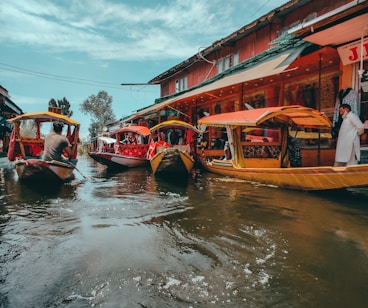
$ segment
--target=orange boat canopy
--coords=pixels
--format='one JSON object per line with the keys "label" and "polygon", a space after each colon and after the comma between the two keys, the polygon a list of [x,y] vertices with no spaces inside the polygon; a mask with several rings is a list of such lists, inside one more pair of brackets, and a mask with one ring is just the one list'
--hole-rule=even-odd
{"label": "orange boat canopy", "polygon": [[312,108],[296,105],[290,106],[272,107],[264,108],[260,108],[213,115],[207,116],[199,119],[198,124],[207,126],[226,127],[246,126],[253,127],[261,125],[278,126],[286,124],[291,127],[328,129],[332,126],[331,122],[326,115]]}
{"label": "orange boat canopy", "polygon": [[112,135],[119,134],[126,132],[133,132],[141,135],[145,137],[149,135],[150,134],[150,130],[148,127],[144,126],[133,125],[129,125],[121,128],[113,132],[112,131]]}

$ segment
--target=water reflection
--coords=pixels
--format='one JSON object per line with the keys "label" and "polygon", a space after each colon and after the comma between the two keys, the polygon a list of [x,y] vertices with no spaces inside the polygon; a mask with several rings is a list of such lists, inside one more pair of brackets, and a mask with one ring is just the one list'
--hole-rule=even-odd
{"label": "water reflection", "polygon": [[1,222],[0,244],[1,268],[0,303],[6,307],[42,306],[79,307],[99,306],[104,307],[264,307],[345,306],[364,307],[368,299],[365,280],[368,274],[368,224],[367,191],[363,189],[330,193],[311,193],[290,191],[249,184],[243,181],[204,173],[195,179],[189,177],[185,185],[154,177],[149,169],[143,168],[114,172],[102,171],[92,160],[81,158],[79,167],[89,178],[68,186],[62,186],[55,192],[43,194],[17,182],[12,169],[4,172],[1,187],[2,204],[0,208]]}

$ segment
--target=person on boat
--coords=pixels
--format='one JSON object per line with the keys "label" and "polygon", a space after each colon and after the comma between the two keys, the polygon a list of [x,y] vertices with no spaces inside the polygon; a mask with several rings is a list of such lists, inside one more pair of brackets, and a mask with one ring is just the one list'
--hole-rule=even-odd
{"label": "person on boat", "polygon": [[[44,151],[42,159],[46,161],[56,160],[64,162],[68,160],[70,161],[72,157],[72,152],[71,145],[69,141],[66,137],[62,135],[63,123],[58,121],[53,122],[53,130],[55,131],[45,136],[44,145]],[[68,157],[64,157],[63,153],[67,153]]]}
{"label": "person on boat", "polygon": [[166,142],[167,140],[166,135],[164,131],[159,131],[158,134],[158,140],[160,141],[164,141]]}
{"label": "person on boat", "polygon": [[178,130],[178,144],[180,145],[184,144],[184,135],[182,130]]}
{"label": "person on boat", "polygon": [[136,144],[138,143],[137,140],[136,136],[133,132],[129,132],[128,135],[129,140],[129,144]]}
{"label": "person on boat", "polygon": [[131,144],[130,139],[128,134],[126,134],[125,133],[124,138],[121,142],[123,144],[130,144],[130,142]]}
{"label": "person on boat", "polygon": [[335,166],[341,166],[354,165],[359,163],[360,159],[360,135],[364,133],[364,125],[360,119],[356,114],[352,112],[349,104],[341,104],[339,108],[339,112],[343,120],[340,128],[336,147],[335,162]]}
{"label": "person on boat", "polygon": [[231,154],[230,145],[228,141],[225,141],[224,149],[224,153],[225,155],[223,159],[224,160],[230,160],[232,155]]}
{"label": "person on boat", "polygon": [[180,144],[178,142],[178,135],[175,129],[173,129],[168,132],[168,143],[172,145]]}

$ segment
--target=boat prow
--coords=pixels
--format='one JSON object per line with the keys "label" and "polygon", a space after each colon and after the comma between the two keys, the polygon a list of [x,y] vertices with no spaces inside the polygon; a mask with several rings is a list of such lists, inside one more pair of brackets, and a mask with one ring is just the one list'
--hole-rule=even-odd
{"label": "boat prow", "polygon": [[169,177],[175,176],[182,177],[180,176],[186,177],[190,173],[193,168],[194,164],[194,160],[189,153],[183,151],[177,148],[173,147],[174,148],[166,148],[153,157],[150,161],[153,173],[159,176],[171,176]]}
{"label": "boat prow", "polygon": [[32,181],[55,182],[67,182],[73,180],[75,177],[73,172],[76,166],[71,163],[66,163],[54,160],[50,161],[45,161],[41,159],[18,159],[14,161],[14,165],[19,178],[23,181],[32,182]]}
{"label": "boat prow", "polygon": [[150,132],[149,127],[134,125],[130,125],[121,128],[109,134],[109,136],[100,136],[95,139],[94,150],[89,152],[89,156],[97,162],[105,166],[110,169],[124,169],[138,167],[142,167],[148,165],[147,153],[148,147],[148,139]]}
{"label": "boat prow", "polygon": [[187,178],[194,166],[195,162],[195,150],[196,134],[200,133],[196,128],[189,123],[177,120],[171,120],[162,122],[151,128],[150,145],[147,154],[153,174],[163,177],[176,178]]}

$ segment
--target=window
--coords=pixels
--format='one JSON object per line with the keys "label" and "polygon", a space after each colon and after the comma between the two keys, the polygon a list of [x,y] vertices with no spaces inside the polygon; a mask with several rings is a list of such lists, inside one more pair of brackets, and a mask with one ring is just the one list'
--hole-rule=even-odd
{"label": "window", "polygon": [[176,93],[186,90],[188,88],[187,81],[187,76],[184,77],[175,81],[175,91]]}
{"label": "window", "polygon": [[239,53],[235,53],[220,59],[217,62],[217,73],[220,73],[233,66],[237,65],[239,62]]}

